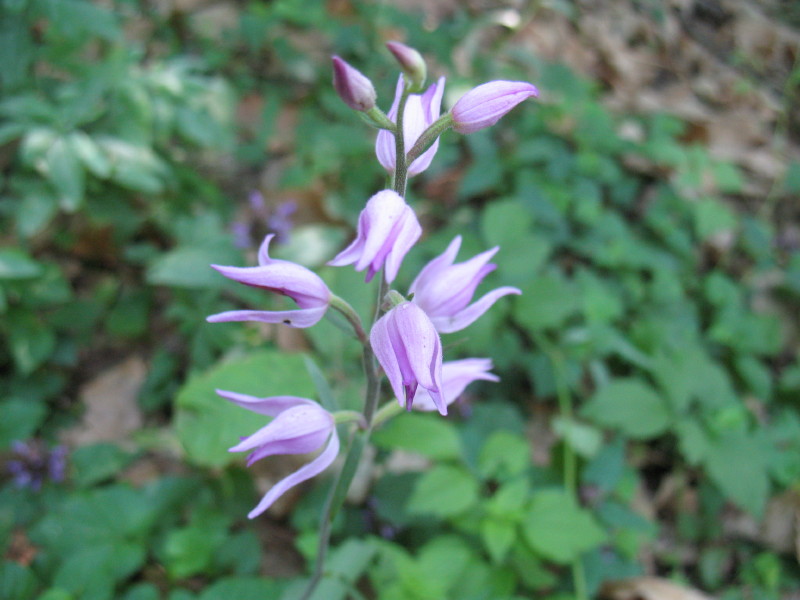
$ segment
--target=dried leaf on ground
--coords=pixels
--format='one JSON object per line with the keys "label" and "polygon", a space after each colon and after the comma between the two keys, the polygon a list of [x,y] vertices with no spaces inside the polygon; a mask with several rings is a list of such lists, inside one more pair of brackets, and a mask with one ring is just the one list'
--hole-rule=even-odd
{"label": "dried leaf on ground", "polygon": [[711,597],[700,592],[671,582],[665,579],[654,577],[637,577],[617,581],[607,582],[602,586],[599,596],[599,600],[711,600]]}

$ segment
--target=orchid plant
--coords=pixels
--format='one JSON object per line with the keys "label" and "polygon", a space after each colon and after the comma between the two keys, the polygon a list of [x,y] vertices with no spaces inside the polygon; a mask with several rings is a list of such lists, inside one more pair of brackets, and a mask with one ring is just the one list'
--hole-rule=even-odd
{"label": "orchid plant", "polygon": [[[257,321],[301,328],[314,326],[331,308],[345,316],[363,350],[363,364],[366,382],[363,410],[330,413],[312,399],[289,396],[254,397],[218,389],[219,396],[257,414],[274,417],[268,424],[230,448],[232,452],[249,451],[248,465],[275,454],[303,454],[322,450],[314,459],[274,485],[249,514],[251,519],[265,512],[284,492],[329,468],[341,452],[338,424],[351,424],[343,466],[337,473],[322,516],[316,568],[303,597],[309,599],[322,576],[332,520],[341,505],[370,432],[405,409],[448,413],[448,406],[475,380],[497,381],[489,359],[477,357],[445,362],[440,334],[458,331],[473,323],[503,296],[522,293],[515,287],[500,287],[471,302],[479,284],[496,266],[489,261],[500,248],[494,247],[462,263],[454,263],[462,241],[458,235],[441,255],[430,261],[414,279],[406,296],[391,288],[405,256],[422,235],[422,227],[405,197],[408,178],[427,170],[437,150],[439,136],[450,128],[464,135],[489,127],[522,101],[538,95],[537,88],[528,82],[494,81],[482,84],[463,95],[447,113],[440,115],[445,83],[444,76],[424,90],[427,71],[426,63],[417,50],[395,41],[386,45],[401,67],[393,103],[387,114],[377,108],[375,87],[366,76],[337,56],[333,57],[333,84],[342,100],[378,130],[375,147],[378,161],[389,173],[391,186],[372,195],[359,217],[355,239],[327,264],[338,267],[353,265],[357,271],[366,271],[366,283],[382,272],[374,320],[368,331],[351,305],[333,293],[319,276],[299,264],[271,258],[268,251],[273,235],[267,235],[258,253],[258,267],[212,266],[224,276],[235,281],[289,297],[298,309],[285,311],[235,310],[209,316],[207,321]],[[382,374],[386,376],[395,399],[380,406]]]}

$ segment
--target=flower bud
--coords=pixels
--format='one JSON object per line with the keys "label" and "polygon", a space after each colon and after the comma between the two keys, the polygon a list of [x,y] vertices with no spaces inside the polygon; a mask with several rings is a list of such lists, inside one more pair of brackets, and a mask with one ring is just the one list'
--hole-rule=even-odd
{"label": "flower bud", "polygon": [[391,41],[386,43],[387,47],[394,56],[400,65],[409,83],[409,92],[417,92],[421,91],[427,76],[427,69],[425,61],[418,51],[404,44],[397,42]]}
{"label": "flower bud", "polygon": [[333,84],[337,92],[342,99],[350,108],[360,111],[367,111],[375,107],[377,94],[371,81],[356,69],[337,56],[333,56]]}
{"label": "flower bud", "polygon": [[502,81],[492,81],[476,87],[465,94],[456,102],[451,111],[454,124],[454,129],[460,133],[471,133],[493,125],[518,104],[530,97],[538,97],[538,89],[528,82]]}

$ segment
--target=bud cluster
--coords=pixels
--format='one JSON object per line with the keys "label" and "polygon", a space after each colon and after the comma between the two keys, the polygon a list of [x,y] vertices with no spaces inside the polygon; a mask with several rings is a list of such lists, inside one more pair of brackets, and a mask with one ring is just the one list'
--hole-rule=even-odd
{"label": "bud cluster", "polygon": [[221,390],[218,395],[250,411],[275,418],[268,424],[230,449],[251,452],[247,465],[273,454],[302,454],[322,449],[315,459],[274,485],[250,514],[251,518],[265,511],[283,492],[330,467],[340,449],[336,423],[350,421],[369,428],[377,424],[375,405],[380,388],[375,361],[380,366],[400,407],[447,414],[449,405],[475,380],[497,381],[490,359],[478,358],[444,361],[440,335],[460,331],[474,322],[502,297],[522,293],[516,287],[497,287],[473,302],[477,287],[496,266],[488,261],[500,249],[496,247],[456,264],[462,237],[456,236],[442,254],[429,262],[413,280],[406,297],[391,289],[405,257],[421,236],[422,228],[413,209],[404,198],[406,177],[422,173],[430,164],[437,150],[439,135],[451,127],[461,133],[471,133],[494,124],[521,101],[539,94],[534,86],[526,82],[494,81],[478,86],[461,97],[448,113],[440,116],[445,80],[443,76],[423,91],[428,69],[418,51],[396,41],[386,45],[402,69],[388,115],[378,109],[376,89],[368,78],[337,56],[333,57],[333,86],[346,104],[379,128],[375,146],[378,161],[393,177],[393,189],[380,190],[369,199],[359,217],[355,239],[327,264],[337,267],[352,265],[358,271],[365,271],[367,283],[383,270],[378,302],[384,310],[366,335],[358,317],[345,301],[333,295],[322,279],[312,271],[292,262],[270,258],[267,250],[274,235],[267,235],[258,254],[258,267],[211,266],[231,280],[289,297],[298,308],[280,311],[236,310],[209,316],[207,321],[258,321],[300,328],[314,326],[331,307],[345,314],[364,348],[365,372],[368,382],[363,415],[332,414],[310,399],[287,396],[258,398]]}

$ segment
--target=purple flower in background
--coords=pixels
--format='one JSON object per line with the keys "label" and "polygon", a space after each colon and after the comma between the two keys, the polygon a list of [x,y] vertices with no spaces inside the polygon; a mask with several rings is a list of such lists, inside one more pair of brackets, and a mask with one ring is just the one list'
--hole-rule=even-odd
{"label": "purple flower in background", "polygon": [[260,398],[228,391],[216,390],[220,396],[246,409],[259,414],[275,417],[270,423],[231,448],[231,452],[250,451],[247,462],[248,466],[265,457],[280,454],[306,454],[324,448],[313,460],[275,484],[247,516],[252,519],[265,511],[282,495],[289,489],[319,474],[332,464],[339,452],[340,444],[333,415],[312,400],[291,396],[280,396]]}
{"label": "purple flower in background", "polygon": [[[500,378],[491,373],[492,363],[491,359],[469,358],[460,360],[444,362],[442,366],[442,383],[443,393],[448,406],[458,399],[469,384],[477,380],[483,380],[497,382]],[[439,409],[426,389],[418,388],[413,400],[413,408],[424,411],[433,411]]]}
{"label": "purple flower in background", "polygon": [[270,234],[266,237],[259,250],[258,257],[259,267],[234,267],[211,265],[219,272],[230,279],[249,285],[287,296],[296,302],[300,309],[284,311],[239,310],[220,313],[207,317],[208,322],[247,321],[257,321],[269,323],[281,323],[298,328],[308,327],[317,323],[326,312],[331,294],[328,288],[319,276],[303,266],[287,261],[270,258],[268,254],[269,244],[274,235]]}
{"label": "purple flower in background", "polygon": [[518,104],[528,98],[538,96],[538,89],[528,82],[504,81],[493,81],[478,86],[465,94],[458,100],[451,110],[455,130],[464,134],[471,133],[493,125]]}
{"label": "purple flower in background", "polygon": [[360,111],[368,111],[374,107],[377,94],[371,81],[356,69],[337,56],[333,56],[333,85],[340,97],[350,108]]}
{"label": "purple flower in background", "polygon": [[386,373],[394,393],[401,405],[411,410],[413,401],[420,387],[426,390],[431,400],[442,415],[447,415],[447,403],[442,381],[442,349],[439,336],[429,318],[415,303],[405,302],[393,308],[374,324],[370,334],[370,342],[378,361]]}
{"label": "purple flower in background", "polygon": [[443,254],[430,261],[421,271],[409,288],[409,293],[413,295],[413,301],[423,309],[440,333],[449,333],[461,330],[475,321],[493,305],[499,298],[509,294],[522,294],[519,289],[512,287],[501,287],[489,292],[474,303],[469,304],[477,287],[485,276],[496,268],[496,265],[488,262],[500,248],[496,247],[477,255],[466,262],[453,264],[461,244],[461,236],[456,236]]}
{"label": "purple flower in background", "polygon": [[403,258],[420,236],[422,231],[415,214],[402,197],[392,190],[384,190],[372,196],[359,216],[356,239],[333,259],[328,264],[332,266],[343,266],[355,263],[356,271],[367,269],[366,282],[370,281],[378,270],[385,265],[385,279],[390,284],[396,276]]}
{"label": "purple flower in background", "polygon": [[65,476],[67,451],[65,447],[60,445],[50,449],[42,442],[37,440],[30,440],[26,442],[16,441],[12,443],[13,458],[7,462],[7,467],[13,478],[15,485],[20,488],[28,488],[34,491],[38,491],[46,479],[55,482],[62,482]]}
{"label": "purple flower in background", "polygon": [[[445,85],[445,77],[440,77],[438,81],[430,86],[423,94],[410,94],[406,102],[403,119],[403,137],[406,153],[410,150],[420,136],[440,115],[441,102]],[[386,130],[382,130],[377,133],[376,144],[376,155],[381,165],[391,173],[395,170],[396,156],[396,150],[394,134]],[[411,176],[419,174],[428,168],[438,148],[438,139],[408,167],[407,176]],[[398,107],[404,84],[403,75],[399,75],[394,102],[388,114],[389,119],[396,123]]]}
{"label": "purple flower in background", "polygon": [[288,200],[279,204],[271,213],[267,219],[267,226],[269,230],[275,234],[276,243],[288,243],[293,226],[292,215],[297,211],[297,203],[292,200]]}

